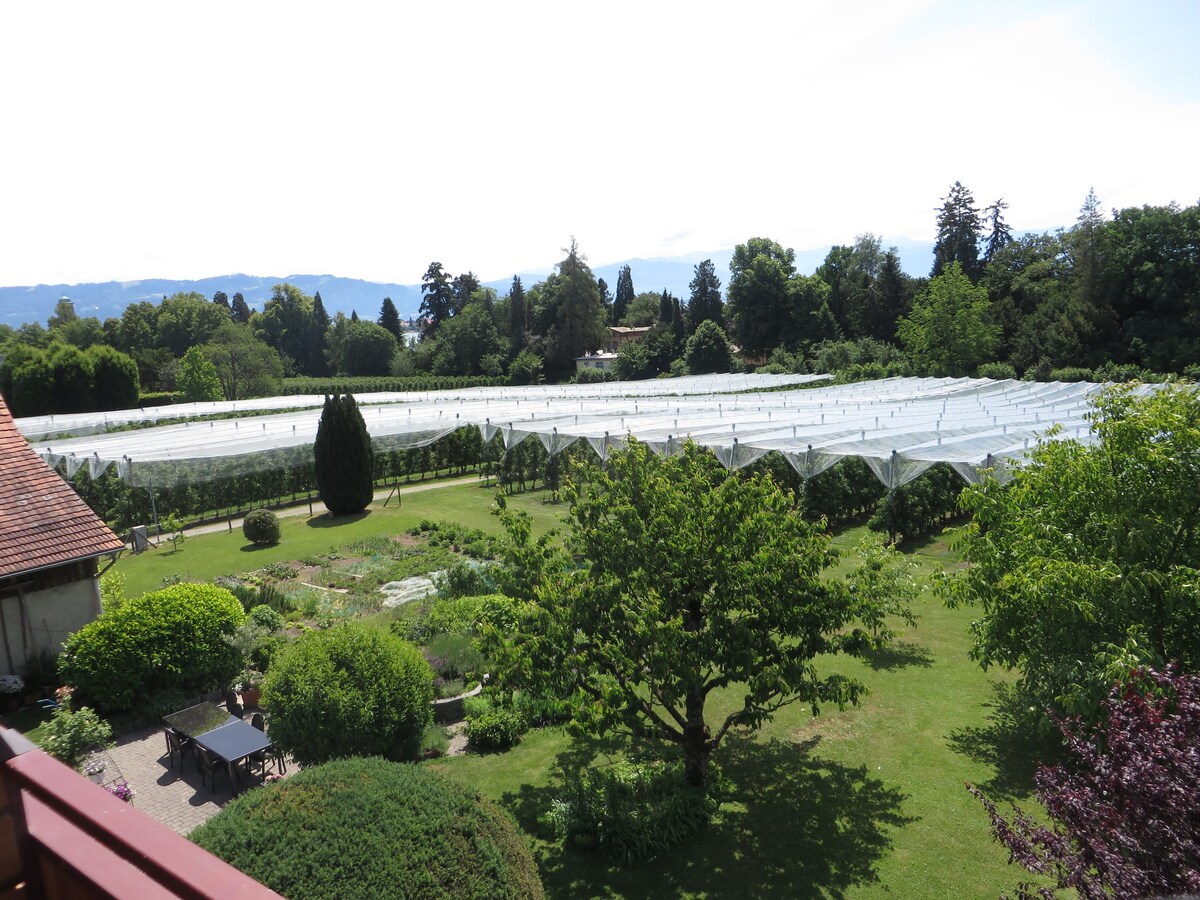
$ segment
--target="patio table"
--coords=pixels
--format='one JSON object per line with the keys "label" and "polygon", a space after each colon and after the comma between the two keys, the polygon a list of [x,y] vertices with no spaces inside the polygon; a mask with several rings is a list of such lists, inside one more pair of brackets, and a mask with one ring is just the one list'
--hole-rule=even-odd
{"label": "patio table", "polygon": [[166,723],[212,753],[227,765],[232,790],[237,793],[237,764],[253,754],[271,747],[272,743],[265,733],[210,702],[205,702],[165,717]]}
{"label": "patio table", "polygon": [[164,720],[167,724],[186,737],[193,738],[232,722],[241,721],[212,702],[203,702],[181,711],[165,716]]}

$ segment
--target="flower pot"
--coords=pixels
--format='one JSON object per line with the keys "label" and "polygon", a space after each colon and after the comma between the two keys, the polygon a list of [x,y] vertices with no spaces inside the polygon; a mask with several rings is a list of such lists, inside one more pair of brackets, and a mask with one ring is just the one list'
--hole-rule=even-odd
{"label": "flower pot", "polygon": [[242,703],[245,708],[258,707],[261,697],[261,690],[258,688],[247,688],[242,691],[241,695]]}

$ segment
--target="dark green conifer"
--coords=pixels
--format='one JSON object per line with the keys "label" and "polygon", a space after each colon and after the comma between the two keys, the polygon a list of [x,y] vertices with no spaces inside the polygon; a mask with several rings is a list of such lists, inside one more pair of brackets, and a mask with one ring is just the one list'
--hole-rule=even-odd
{"label": "dark green conifer", "polygon": [[326,397],[314,445],[315,478],[320,499],[335,516],[356,513],[369,506],[373,493],[373,457],[371,441],[361,414],[352,395]]}

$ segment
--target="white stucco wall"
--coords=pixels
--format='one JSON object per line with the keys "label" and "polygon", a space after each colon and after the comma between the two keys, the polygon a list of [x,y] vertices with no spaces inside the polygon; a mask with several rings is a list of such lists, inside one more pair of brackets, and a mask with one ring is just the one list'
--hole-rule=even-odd
{"label": "white stucco wall", "polygon": [[0,630],[0,672],[23,673],[26,661],[45,646],[58,653],[68,635],[99,616],[101,611],[98,578],[90,577],[59,586],[24,594],[27,618],[22,620],[19,595],[11,594],[0,599],[0,616],[3,626]]}

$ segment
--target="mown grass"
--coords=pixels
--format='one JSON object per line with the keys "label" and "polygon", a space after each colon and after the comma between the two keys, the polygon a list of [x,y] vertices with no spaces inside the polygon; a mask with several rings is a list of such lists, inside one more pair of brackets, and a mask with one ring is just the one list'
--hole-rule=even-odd
{"label": "mown grass", "polygon": [[[558,728],[533,732],[515,749],[502,755],[452,757],[435,764],[508,807],[532,839],[549,895],[557,897],[848,897],[993,898],[1026,876],[1007,865],[1007,853],[992,841],[985,812],[962,786],[971,780],[997,796],[1037,808],[1030,796],[1034,754],[992,705],[1008,678],[984,673],[968,658],[970,610],[947,610],[932,594],[920,604],[918,628],[906,631],[892,649],[863,660],[836,658],[819,660],[819,668],[860,678],[872,691],[860,706],[842,711],[830,707],[814,718],[809,707],[789,706],[757,734],[732,738],[715,758],[736,788],[714,823],[698,838],[669,855],[624,869],[600,857],[554,844],[538,823],[559,791],[563,771],[613,758],[627,748],[622,742],[574,739]],[[950,535],[909,550],[925,580],[932,571],[957,562]],[[739,704],[734,690],[712,699],[709,722]],[[863,532],[855,528],[836,537],[838,548],[850,552]]]}
{"label": "mown grass", "polygon": [[[508,808],[530,838],[550,897],[661,898],[685,897],[992,898],[1026,877],[991,838],[985,813],[962,785],[973,781],[997,799],[1016,800],[1036,810],[1030,795],[1038,747],[1013,724],[1007,708],[1009,678],[1002,673],[985,673],[967,657],[972,610],[949,610],[930,592],[918,607],[918,628],[904,631],[892,648],[865,659],[819,659],[818,668],[860,678],[871,690],[860,706],[841,711],[827,707],[815,718],[808,707],[791,705],[756,734],[729,739],[714,759],[735,786],[710,828],[669,855],[627,868],[555,843],[538,822],[560,790],[563,772],[616,758],[630,748],[624,741],[577,738],[556,727],[532,731],[509,753],[452,757],[427,764],[456,776]],[[453,521],[495,532],[499,522],[487,512],[494,492],[475,486],[455,486],[405,496],[402,509],[373,507],[364,516],[332,521],[283,520],[283,539],[277,547],[248,551],[240,533],[191,537],[177,555],[159,551],[119,562],[131,595],[156,587],[170,574],[201,580],[324,552],[367,535],[401,533],[424,518]],[[950,533],[906,549],[926,584],[935,571],[961,565]],[[538,493],[508,499],[509,504],[533,513],[540,530],[555,524],[562,508],[543,504]],[[839,533],[834,542],[843,555],[830,574],[844,574],[864,528]],[[710,700],[710,723],[739,704],[732,689]]]}
{"label": "mown grass", "polygon": [[[398,535],[417,525],[422,519],[445,520],[495,533],[500,531],[500,521],[489,512],[496,489],[468,483],[403,494],[399,508],[394,497],[386,508],[377,500],[360,515],[329,517],[319,503],[314,504],[314,516],[281,516],[281,542],[263,547],[248,543],[237,526],[230,532],[191,535],[174,552],[169,542],[137,556],[127,554],[119,560],[114,570],[124,575],[126,595],[135,596],[161,587],[164,579],[178,575],[185,581],[210,581],[217,576],[247,572],[271,563],[292,561],[329,552],[359,539],[377,535]],[[539,532],[557,525],[562,506],[542,502],[542,491],[506,498],[511,507],[529,511]]]}

